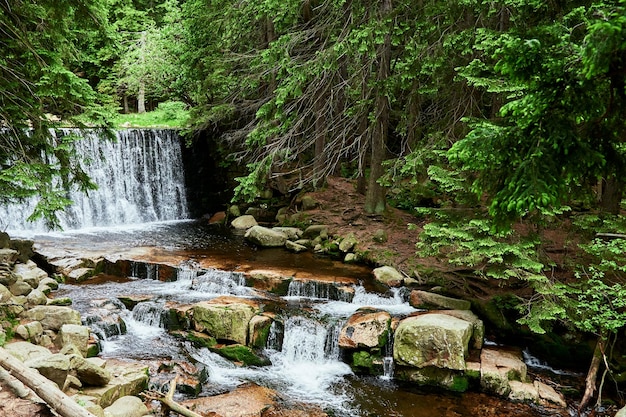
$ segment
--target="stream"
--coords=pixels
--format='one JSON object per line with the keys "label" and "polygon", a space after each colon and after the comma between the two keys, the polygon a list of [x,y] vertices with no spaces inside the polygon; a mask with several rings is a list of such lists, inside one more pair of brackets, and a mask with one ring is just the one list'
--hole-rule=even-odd
{"label": "stream", "polygon": [[[536,407],[512,403],[474,391],[458,394],[423,388],[394,380],[390,349],[383,363],[383,376],[356,375],[343,360],[337,338],[343,323],[360,307],[369,306],[388,311],[395,317],[403,317],[415,311],[406,301],[406,294],[401,290],[382,292],[373,282],[370,267],[344,264],[309,253],[294,254],[282,249],[259,249],[245,242],[242,235],[201,221],[189,220],[179,137],[175,131],[130,129],[117,132],[118,140],[113,142],[102,140],[96,132],[87,133],[78,148],[92,162],[85,162],[85,170],[100,187],[86,196],[76,192],[68,195],[75,203],[59,218],[66,232],[48,232],[42,222],[29,223],[24,220],[36,204],[36,199],[0,208],[0,227],[12,236],[33,239],[37,253],[47,258],[104,258],[131,264],[130,272],[121,276],[102,275],[77,285],[63,283],[53,296],[72,298],[73,305],[100,340],[102,357],[131,359],[153,363],[160,360],[187,361],[206,371],[208,378],[202,385],[201,396],[226,393],[247,380],[272,388],[288,399],[318,405],[331,416],[344,417],[496,416],[500,417],[558,415]],[[224,295],[231,295],[263,301],[284,324],[273,328],[264,351],[271,364],[263,367],[239,367],[216,354],[171,334],[166,304],[190,304]],[[267,303],[267,293],[247,286],[244,274],[253,275],[255,271],[293,277],[285,296]],[[118,297],[130,295],[139,300],[130,310]],[[165,268],[174,271],[175,281],[158,280]],[[58,135],[74,133],[71,129],[64,129]]]}

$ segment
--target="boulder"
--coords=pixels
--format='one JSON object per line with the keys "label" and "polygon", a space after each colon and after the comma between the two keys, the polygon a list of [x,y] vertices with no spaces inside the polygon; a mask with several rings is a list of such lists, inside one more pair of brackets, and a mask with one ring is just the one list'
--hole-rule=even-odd
{"label": "boulder", "polygon": [[6,303],[12,299],[13,295],[10,290],[6,287],[4,285],[0,284],[0,303]]}
{"label": "boulder", "polygon": [[52,354],[47,356],[41,356],[30,359],[24,362],[24,365],[39,371],[39,373],[48,379],[56,383],[60,389],[64,388],[66,379],[70,371],[70,358],[63,354]]}
{"label": "boulder", "polygon": [[0,232],[0,249],[10,248],[11,239],[9,234],[5,232]]}
{"label": "boulder", "polygon": [[109,406],[121,397],[130,395],[131,396],[138,395],[147,388],[148,380],[148,367],[139,363],[127,361],[115,360],[107,360],[107,369],[112,376],[112,378],[108,384],[102,387],[83,387],[82,394],[93,398],[98,405],[104,408]]}
{"label": "boulder", "polygon": [[256,225],[248,229],[245,235],[246,239],[251,242],[262,247],[280,247],[284,246],[286,241],[287,241],[287,237],[284,233],[275,231],[271,229],[261,226]]}
{"label": "boulder", "polygon": [[15,250],[19,252],[18,261],[23,263],[27,263],[34,255],[33,248],[34,241],[25,239],[12,239],[10,242],[10,247]]}
{"label": "boulder", "polygon": [[259,225],[253,215],[244,215],[236,218],[231,222],[231,226],[236,229],[239,230],[245,230],[249,229],[254,226]]}
{"label": "boulder", "polygon": [[327,225],[311,225],[306,228],[303,233],[303,238],[309,239],[313,239],[319,236],[324,236],[328,237],[328,233],[329,233]]}
{"label": "boulder", "polygon": [[33,343],[37,343],[40,339],[44,332],[41,323],[37,321],[35,321],[28,323],[24,324],[17,327],[15,332],[24,340],[29,341]]}
{"label": "boulder", "polygon": [[34,289],[20,277],[9,287],[9,289],[13,295],[27,295]]}
{"label": "boulder", "polygon": [[276,392],[268,388],[262,387],[252,383],[248,383],[238,387],[229,393],[207,397],[203,397],[182,402],[183,405],[195,412],[202,415],[213,415],[223,417],[247,417],[260,416],[264,414],[263,412],[273,406],[278,402],[278,396]]}
{"label": "boulder", "polygon": [[359,261],[359,257],[354,253],[348,253],[345,255],[344,262],[347,263],[355,263]]}
{"label": "boulder", "polygon": [[377,229],[374,233],[373,237],[372,238],[373,241],[379,243],[383,243],[387,242],[388,238],[387,232],[383,229]]}
{"label": "boulder", "polygon": [[59,283],[54,279],[49,277],[45,277],[40,281],[39,286],[44,285],[48,286],[51,290],[57,290],[59,286]]}
{"label": "boulder", "polygon": [[412,290],[410,297],[410,303],[414,308],[435,309],[462,310],[470,310],[471,306],[470,301],[457,299],[434,293],[418,290]]}
{"label": "boulder", "polygon": [[74,346],[80,353],[83,357],[87,356],[89,346],[90,335],[90,331],[89,327],[75,324],[65,324],[60,327],[55,343],[59,348],[64,348],[68,346]]}
{"label": "boulder", "polygon": [[104,408],[104,413],[105,417],[141,417],[150,414],[148,409],[140,398],[133,396],[124,396],[115,401],[111,406]]}
{"label": "boulder", "polygon": [[403,367],[397,368],[394,372],[394,377],[400,380],[412,382],[420,385],[424,385],[438,387],[457,392],[463,392],[467,390],[469,386],[468,378],[462,372],[448,369],[443,369],[433,366],[429,366],[424,368]]}
{"label": "boulder", "polygon": [[472,335],[470,343],[470,347],[474,349],[480,350],[483,346],[484,340],[485,329],[483,321],[470,310],[441,310],[436,312],[439,314],[443,314],[458,318],[466,321],[472,323]]}
{"label": "boulder", "polygon": [[372,271],[374,275],[376,280],[389,286],[394,287],[401,286],[404,280],[404,276],[394,268],[389,266],[384,266],[377,268]]}
{"label": "boulder", "polygon": [[255,348],[265,348],[266,346],[270,331],[270,328],[274,320],[270,317],[262,315],[257,315],[252,317],[249,323],[249,333],[248,337],[249,345]]}
{"label": "boulder", "polygon": [[19,255],[18,251],[11,249],[6,248],[2,248],[1,250],[0,248],[0,263],[12,265],[13,264],[17,261]]}
{"label": "boulder", "polygon": [[228,216],[231,217],[236,218],[241,216],[241,212],[239,206],[235,205],[232,205],[228,207]]}
{"label": "boulder", "polygon": [[297,240],[301,238],[303,234],[302,230],[296,227],[273,227],[272,230],[285,234],[289,240],[297,241]]}
{"label": "boulder", "polygon": [[564,408],[568,407],[562,394],[558,393],[554,388],[540,381],[528,382],[524,382],[513,380],[509,382],[510,391],[508,395],[508,399],[514,402],[519,402],[534,403],[539,405],[552,407],[556,406]]}
{"label": "boulder", "polygon": [[33,261],[29,260],[25,263],[21,264],[16,264],[14,268],[14,272],[17,276],[22,278],[22,280],[31,286],[31,288],[37,288],[41,280],[48,277],[47,273],[41,269],[33,262]]}
{"label": "boulder", "polygon": [[406,318],[400,322],[395,333],[393,353],[394,359],[398,364],[420,368],[431,366],[447,369],[458,370],[465,370],[465,361],[468,350],[468,344],[472,334],[472,324],[463,320],[443,314],[426,314],[420,316]]}
{"label": "boulder", "polygon": [[272,364],[268,359],[260,356],[255,353],[253,349],[247,346],[239,344],[231,344],[229,345],[217,345],[209,349],[210,350],[238,364],[245,366],[264,366]]}
{"label": "boulder", "polygon": [[82,282],[87,280],[95,275],[96,273],[95,269],[91,268],[84,267],[82,268],[78,268],[74,269],[67,274],[66,273],[66,277],[71,280],[78,282]]}
{"label": "boulder", "polygon": [[101,366],[97,363],[86,359],[78,354],[67,355],[70,358],[71,370],[84,385],[97,386],[105,386],[111,381],[112,377],[111,373],[105,368]]}
{"label": "boulder", "polygon": [[4,263],[0,262],[0,285],[3,285],[9,287],[17,281],[18,277],[13,272],[12,267],[8,263]]}
{"label": "boulder", "polygon": [[302,210],[306,211],[315,209],[317,208],[319,204],[312,196],[306,195],[301,198],[301,204]]}
{"label": "boulder", "polygon": [[52,355],[50,350],[42,346],[35,345],[31,343],[27,342],[14,342],[5,345],[4,348],[13,356],[23,362],[26,362],[37,358],[44,357]]}
{"label": "boulder", "polygon": [[285,243],[285,248],[290,251],[295,253],[299,253],[307,251],[309,249],[305,246],[288,240]]}
{"label": "boulder", "polygon": [[60,306],[37,306],[25,311],[21,314],[22,318],[27,320],[40,321],[44,329],[58,331],[65,324],[72,324],[81,325],[81,317],[79,312],[68,307]]}
{"label": "boulder", "polygon": [[48,300],[48,299],[44,293],[39,289],[33,289],[27,296],[27,305],[29,306],[46,305]]}
{"label": "boulder", "polygon": [[351,232],[347,237],[343,238],[339,244],[339,249],[342,253],[346,253],[351,251],[355,248],[358,243],[358,241],[355,236]]}
{"label": "boulder", "polygon": [[340,332],[338,344],[341,348],[354,349],[384,347],[388,340],[390,329],[391,317],[388,312],[366,308],[362,308],[350,317]]}
{"label": "boulder", "polygon": [[245,345],[247,343],[248,329],[251,318],[256,315],[259,310],[256,304],[248,300],[235,297],[219,297],[215,299],[194,304],[191,310],[193,326],[195,330],[207,333],[215,338]]}
{"label": "boulder", "polygon": [[516,380],[517,381],[526,382],[527,376],[527,368],[519,353],[503,349],[487,348],[483,348],[480,358],[481,362],[481,378],[480,383],[482,388],[487,392],[502,396],[508,396],[511,391],[510,381]]}

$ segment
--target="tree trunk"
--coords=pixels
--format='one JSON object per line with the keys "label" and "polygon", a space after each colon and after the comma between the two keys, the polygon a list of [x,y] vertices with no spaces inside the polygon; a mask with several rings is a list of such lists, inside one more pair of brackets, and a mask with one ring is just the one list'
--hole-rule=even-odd
{"label": "tree trunk", "polygon": [[138,108],[138,113],[141,114],[146,112],[145,103],[145,85],[142,80],[139,89],[137,98],[138,104],[137,102]]}
{"label": "tree trunk", "polygon": [[601,185],[601,194],[600,207],[603,212],[617,215],[620,211],[622,196],[622,185],[620,181],[612,175],[611,177],[603,179]]}
{"label": "tree trunk", "polygon": [[[378,58],[378,90],[376,96],[375,116],[374,125],[370,135],[371,151],[370,176],[366,196],[365,211],[370,214],[379,214],[383,213],[386,207],[386,193],[385,188],[378,183],[379,178],[383,175],[384,171],[382,164],[386,156],[386,148],[389,125],[390,104],[385,90],[384,85],[390,74],[391,46],[391,33],[392,27],[385,36],[383,45],[381,46]],[[392,12],[392,4],[391,0],[382,0],[381,9],[381,19],[385,19]]]}
{"label": "tree trunk", "polygon": [[126,93],[124,93],[123,98],[124,115],[125,114],[129,114],[130,112],[129,106],[128,97]]}
{"label": "tree trunk", "polygon": [[29,388],[56,412],[63,417],[95,417],[94,415],[78,404],[71,398],[61,391],[56,384],[44,377],[33,369],[25,367],[22,363],[7,352],[4,348],[0,348],[0,365]]}
{"label": "tree trunk", "polygon": [[585,391],[578,408],[579,416],[582,411],[587,405],[593,396],[596,390],[596,386],[597,376],[604,353],[605,336],[600,335],[598,338],[586,379]]}

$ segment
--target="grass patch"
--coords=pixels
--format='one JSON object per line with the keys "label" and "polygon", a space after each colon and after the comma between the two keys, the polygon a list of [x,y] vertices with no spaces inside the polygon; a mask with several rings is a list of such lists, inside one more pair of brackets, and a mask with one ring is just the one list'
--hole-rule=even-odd
{"label": "grass patch", "polygon": [[176,128],[185,127],[189,118],[189,110],[187,110],[185,104],[181,102],[171,101],[169,102],[160,103],[156,109],[152,111],[140,114],[136,113],[126,114],[118,114],[113,117],[112,122],[116,128],[126,128],[130,127],[141,128]]}

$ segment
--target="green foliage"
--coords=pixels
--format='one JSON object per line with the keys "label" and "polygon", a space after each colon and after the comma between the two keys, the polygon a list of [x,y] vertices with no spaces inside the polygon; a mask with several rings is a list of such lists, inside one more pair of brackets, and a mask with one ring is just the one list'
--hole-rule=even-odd
{"label": "green foliage", "polygon": [[429,223],[425,225],[417,246],[419,256],[444,256],[452,265],[469,267],[479,276],[484,278],[505,279],[515,278],[530,281],[544,279],[543,272],[545,266],[537,257],[538,239],[531,237],[523,238],[515,235],[511,232],[492,234],[492,223],[488,220],[474,219],[467,222],[455,223]]}

